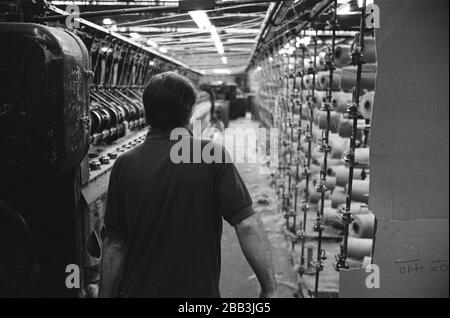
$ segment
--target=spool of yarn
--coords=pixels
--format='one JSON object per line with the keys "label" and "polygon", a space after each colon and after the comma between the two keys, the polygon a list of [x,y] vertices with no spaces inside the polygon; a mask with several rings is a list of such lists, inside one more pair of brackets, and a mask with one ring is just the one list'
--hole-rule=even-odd
{"label": "spool of yarn", "polygon": [[344,226],[337,213],[336,209],[330,207],[326,207],[324,208],[323,219],[323,223],[326,225],[331,226],[334,228],[338,229],[342,229],[345,227]]}
{"label": "spool of yarn", "polygon": [[304,120],[309,120],[308,117],[310,118],[311,117],[310,114],[310,109],[306,102],[301,105],[302,112],[301,110],[301,118]]}
{"label": "spool of yarn", "polygon": [[352,50],[350,45],[337,45],[335,49],[334,60],[335,67],[339,67],[338,68],[349,65],[351,61],[351,52]]}
{"label": "spool of yarn", "polygon": [[316,126],[313,126],[312,133],[313,140],[316,144],[317,142],[322,135],[322,131]]}
{"label": "spool of yarn", "polygon": [[312,164],[310,168],[310,171],[311,175],[312,175],[320,173],[320,166]]}
{"label": "spool of yarn", "polygon": [[351,93],[341,92],[333,92],[332,97],[332,106],[335,111],[341,113],[346,113],[350,103],[352,102],[352,95]]}
{"label": "spool of yarn", "polygon": [[314,107],[320,106],[321,102],[320,96],[317,91],[315,91],[314,96],[312,99],[311,90],[308,91],[303,91],[303,94],[302,92],[305,102],[305,104],[309,102]]}
{"label": "spool of yarn", "polygon": [[324,71],[321,71],[316,74],[316,89],[319,90],[325,90],[327,89],[323,87],[324,79],[325,77],[329,76],[329,73]]}
{"label": "spool of yarn", "polygon": [[312,75],[305,75],[303,78],[303,83],[306,89],[312,89],[313,77]]}
{"label": "spool of yarn", "polygon": [[306,187],[306,181],[307,180],[303,179],[301,181],[297,183],[297,188],[299,191],[303,191]]}
{"label": "spool of yarn", "polygon": [[375,225],[375,217],[373,213],[368,213],[366,214],[362,214],[356,215],[354,216],[354,220],[350,227],[350,234],[352,237],[365,238],[373,238]]}
{"label": "spool of yarn", "polygon": [[[330,167],[335,166],[341,164],[341,160],[339,159],[331,158],[327,158],[327,169]],[[321,169],[325,168],[324,167],[323,165],[324,161],[323,157],[323,153],[319,153],[322,155],[315,158],[315,159],[318,165],[320,165]]]}
{"label": "spool of yarn", "polygon": [[[327,168],[329,167],[336,166],[341,164],[341,160],[337,158],[328,158],[327,163]],[[323,164],[322,162],[321,165]]]}
{"label": "spool of yarn", "polygon": [[320,110],[315,108],[313,111],[313,123],[316,125],[318,125],[318,122],[319,118],[318,117]]}
{"label": "spool of yarn", "polygon": [[313,148],[311,154],[311,158],[312,158],[316,159],[317,163],[321,164],[320,163],[319,159],[323,158],[323,153],[319,152],[316,148]]}
{"label": "spool of yarn", "polygon": [[356,148],[355,151],[355,159],[357,163],[357,166],[361,168],[365,168],[369,167],[370,159],[370,149],[368,148]]}
{"label": "spool of yarn", "polygon": [[361,202],[368,203],[369,199],[369,185],[370,183],[368,179],[364,180],[362,180],[354,179],[352,185],[352,200],[359,202]]}
{"label": "spool of yarn", "polygon": [[[336,186],[340,187],[344,187],[347,185],[349,176],[349,168],[343,165],[339,165],[332,168],[334,175],[335,173],[336,179]],[[363,169],[355,168],[353,174],[353,178],[356,179],[361,179],[362,177],[362,173]]]}
{"label": "spool of yarn", "polygon": [[306,58],[305,58],[303,62],[303,68],[306,70],[313,65],[312,61],[310,59]]}
{"label": "spool of yarn", "polygon": [[345,138],[349,138],[352,136],[353,128],[353,120],[345,118],[342,118],[340,121],[338,128],[338,132],[339,136]]}
{"label": "spool of yarn", "polygon": [[372,264],[372,258],[369,256],[365,256],[363,259],[361,266],[361,268],[365,268],[364,269],[371,264]]}
{"label": "spool of yarn", "polygon": [[321,104],[322,103],[326,102],[327,91],[318,91],[316,92],[317,96],[317,102]]}
{"label": "spool of yarn", "polygon": [[[336,178],[331,176],[327,176],[326,182],[326,186],[329,191],[333,191],[335,189],[336,185]],[[331,205],[331,200],[330,202],[330,207]]]}
{"label": "spool of yarn", "polygon": [[349,237],[348,239],[347,252],[347,256],[353,258],[358,259],[362,259],[367,256],[370,256],[372,251],[372,246],[373,240],[368,238],[361,238]]}
{"label": "spool of yarn", "polygon": [[[329,128],[332,133],[337,133],[338,131],[339,123],[341,119],[342,115],[339,113],[335,111],[331,111],[330,114],[330,124]],[[319,111],[317,116],[318,120],[318,125],[320,129],[325,130],[327,127],[327,112],[325,111]]]}
{"label": "spool of yarn", "polygon": [[295,89],[300,90],[302,89],[303,82],[303,78],[299,76],[296,76],[295,81]]}
{"label": "spool of yarn", "polygon": [[329,140],[329,144],[331,148],[330,157],[334,159],[338,159],[342,158],[343,152],[344,152],[347,147],[348,149],[349,140],[347,139],[342,138],[337,135],[331,134]]}
{"label": "spool of yarn", "polygon": [[[362,66],[361,81],[361,89],[372,91],[376,90],[375,89],[376,73],[376,64],[365,64]],[[354,87],[356,87],[357,70],[357,66],[347,66],[342,68],[341,79],[341,89],[347,92],[352,92]]]}
{"label": "spool of yarn", "polygon": [[[329,80],[329,76],[330,76],[329,72],[320,72],[318,78],[318,84],[321,90],[328,91],[330,86]],[[333,76],[333,91],[339,91],[340,89],[340,85],[341,71],[342,70],[338,69],[334,71]]]}
{"label": "spool of yarn", "polygon": [[[321,193],[317,192],[313,187],[311,187],[309,192],[310,192],[309,198],[309,202],[311,203],[318,204],[318,203],[321,199]],[[328,199],[330,196],[329,192],[325,192],[325,199]]]}
{"label": "spool of yarn", "polygon": [[[376,63],[376,42],[374,37],[365,37],[364,40],[364,59],[366,63]],[[352,45],[351,50],[353,50],[353,48],[356,44],[356,42],[353,42]]]}
{"label": "spool of yarn", "polygon": [[[353,130],[353,119],[343,118],[342,117],[339,123],[338,130],[338,132],[339,136],[343,138],[349,138],[352,136]],[[364,127],[365,125],[365,120],[363,119],[358,119],[358,126]],[[360,129],[358,129],[357,133],[359,138],[360,137],[362,133]]]}
{"label": "spool of yarn", "polygon": [[[362,214],[366,214],[371,213],[367,204],[365,203],[352,201],[351,203],[350,210],[353,216]],[[337,211],[342,210],[340,209],[345,208],[346,204],[344,203],[342,204],[341,204],[337,207]]]}
{"label": "spool of yarn", "polygon": [[318,209],[318,202],[314,203],[310,202],[308,203],[309,207],[309,211],[312,212],[316,212]]}
{"label": "spool of yarn", "polygon": [[300,144],[300,149],[303,154],[304,154],[305,156],[308,149],[308,143],[303,140],[302,140]]}
{"label": "spool of yarn", "polygon": [[[325,69],[325,59],[323,54],[323,58],[321,58],[321,55],[317,55],[319,56],[316,56],[316,62],[315,67],[317,72]],[[312,67],[314,68],[314,56],[310,56],[312,57],[309,59],[305,59],[304,62],[303,67],[307,70]]]}
{"label": "spool of yarn", "polygon": [[288,87],[290,88],[294,88],[294,79],[293,77],[289,77],[287,80]]}
{"label": "spool of yarn", "polygon": [[[335,187],[336,183],[335,185],[336,180],[335,177],[327,176],[325,183],[326,187],[327,187],[328,191],[333,191]],[[320,173],[313,175],[312,178],[313,185],[316,185],[320,180]],[[329,205],[331,208],[331,201],[329,201]]]}
{"label": "spool of yarn", "polygon": [[316,61],[317,67],[317,71],[325,70],[326,66],[326,59],[325,61],[326,56],[326,52],[320,52],[317,57]]}
{"label": "spool of yarn", "polygon": [[370,119],[371,117],[374,100],[374,92],[366,92],[361,98],[359,106],[359,110],[362,116],[366,119]]}
{"label": "spool of yarn", "polygon": [[332,204],[332,208],[337,208],[340,204],[345,203],[346,199],[346,193],[345,188],[336,186],[332,193],[331,198]]}
{"label": "spool of yarn", "polygon": [[[324,208],[331,208],[331,205],[332,203],[330,199],[326,199],[325,201],[324,199]],[[321,201],[319,201],[318,205],[318,209],[320,209],[322,204],[321,205]]]}

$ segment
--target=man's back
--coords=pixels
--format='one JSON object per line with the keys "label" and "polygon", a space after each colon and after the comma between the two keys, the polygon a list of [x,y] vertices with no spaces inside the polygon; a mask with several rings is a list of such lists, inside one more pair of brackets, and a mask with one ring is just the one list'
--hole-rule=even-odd
{"label": "man's back", "polygon": [[[111,175],[105,221],[109,236],[125,240],[127,244],[127,257],[120,287],[122,297],[219,297],[220,257],[220,245],[223,216],[230,224],[235,225],[252,214],[251,206],[252,202],[245,186],[232,163],[174,163],[171,157],[171,149],[178,142],[169,140],[169,132],[155,131],[150,133],[145,143],[118,158]],[[206,142],[201,141],[201,148],[205,147]],[[182,136],[196,142],[190,136]]]}
{"label": "man's back", "polygon": [[[222,217],[235,227],[243,252],[256,274],[261,284],[261,297],[274,297],[276,284],[266,237],[260,217],[252,211],[252,202],[247,189],[235,167],[230,161],[222,146],[193,139],[186,129],[198,94],[192,83],[186,78],[171,71],[153,76],[144,91],[143,100],[147,122],[151,128],[146,142],[116,159],[110,178],[105,216],[106,233],[102,246],[101,275],[99,297],[219,297],[220,259],[220,244],[222,228]],[[170,140],[172,132],[175,138]]]}

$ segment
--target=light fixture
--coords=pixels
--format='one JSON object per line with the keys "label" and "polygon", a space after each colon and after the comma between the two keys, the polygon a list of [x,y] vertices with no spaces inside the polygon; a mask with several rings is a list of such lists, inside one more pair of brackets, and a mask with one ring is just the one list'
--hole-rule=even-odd
{"label": "light fixture", "polygon": [[219,54],[223,55],[224,53],[224,48],[219,36],[217,30],[215,26],[211,26],[210,30],[211,34],[211,36],[215,44],[217,50]]}
{"label": "light fixture", "polygon": [[194,11],[190,11],[188,12],[194,22],[197,24],[198,28],[202,29],[207,30],[211,27],[211,23],[205,11],[201,10],[198,10]]}
{"label": "light fixture", "polygon": [[221,59],[223,64],[228,64],[228,60],[226,56],[222,56],[222,58]]}
{"label": "light fixture", "polygon": [[205,11],[201,10],[197,10],[195,11],[189,11],[189,14],[193,20],[197,25],[199,29],[204,30],[209,30],[210,32],[216,48],[219,54],[222,55],[225,53],[224,48],[218,33],[216,27],[212,25]]}
{"label": "light fixture", "polygon": [[155,64],[155,62],[154,61],[150,61],[149,64],[150,66],[154,66]]}
{"label": "light fixture", "polygon": [[168,53],[168,49],[164,47],[160,47],[159,50],[160,52],[164,54]]}
{"label": "light fixture", "polygon": [[146,43],[150,46],[154,48],[157,48],[158,46],[158,44],[150,39],[148,39]]}
{"label": "light fixture", "polygon": [[259,72],[263,69],[261,68],[263,67],[259,66],[255,69]]}
{"label": "light fixture", "polygon": [[103,21],[103,25],[112,25],[114,22],[112,19],[108,18],[104,18]]}

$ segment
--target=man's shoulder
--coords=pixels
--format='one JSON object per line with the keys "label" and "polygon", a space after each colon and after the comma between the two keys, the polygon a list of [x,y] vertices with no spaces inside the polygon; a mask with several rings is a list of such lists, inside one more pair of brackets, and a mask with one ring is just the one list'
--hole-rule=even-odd
{"label": "man's shoulder", "polygon": [[139,145],[125,152],[120,154],[115,161],[115,165],[118,166],[122,166],[126,164],[127,162],[131,161],[135,158],[138,157],[142,150],[143,146],[144,145]]}

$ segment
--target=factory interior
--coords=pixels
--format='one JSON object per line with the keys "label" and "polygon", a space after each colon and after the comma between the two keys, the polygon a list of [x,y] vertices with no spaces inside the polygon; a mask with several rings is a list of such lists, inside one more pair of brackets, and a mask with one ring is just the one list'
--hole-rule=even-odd
{"label": "factory interior", "polygon": [[[143,103],[143,91],[153,76],[171,71],[190,79],[198,94],[188,127],[195,130],[194,122],[201,122],[198,132],[203,139],[221,140],[230,135],[243,158],[234,157],[235,164],[252,198],[254,212],[261,217],[271,253],[278,298],[449,298],[449,5],[447,0],[215,0],[57,0],[0,0],[0,150],[0,298],[94,298],[98,297],[105,232],[104,218],[110,175],[116,159],[144,143],[149,129]],[[224,298],[258,298],[261,289],[258,279],[240,248],[234,227],[224,221],[221,242],[220,296]],[[241,137],[249,130],[265,133],[254,144]],[[249,153],[258,153],[257,160],[249,159]]]}

